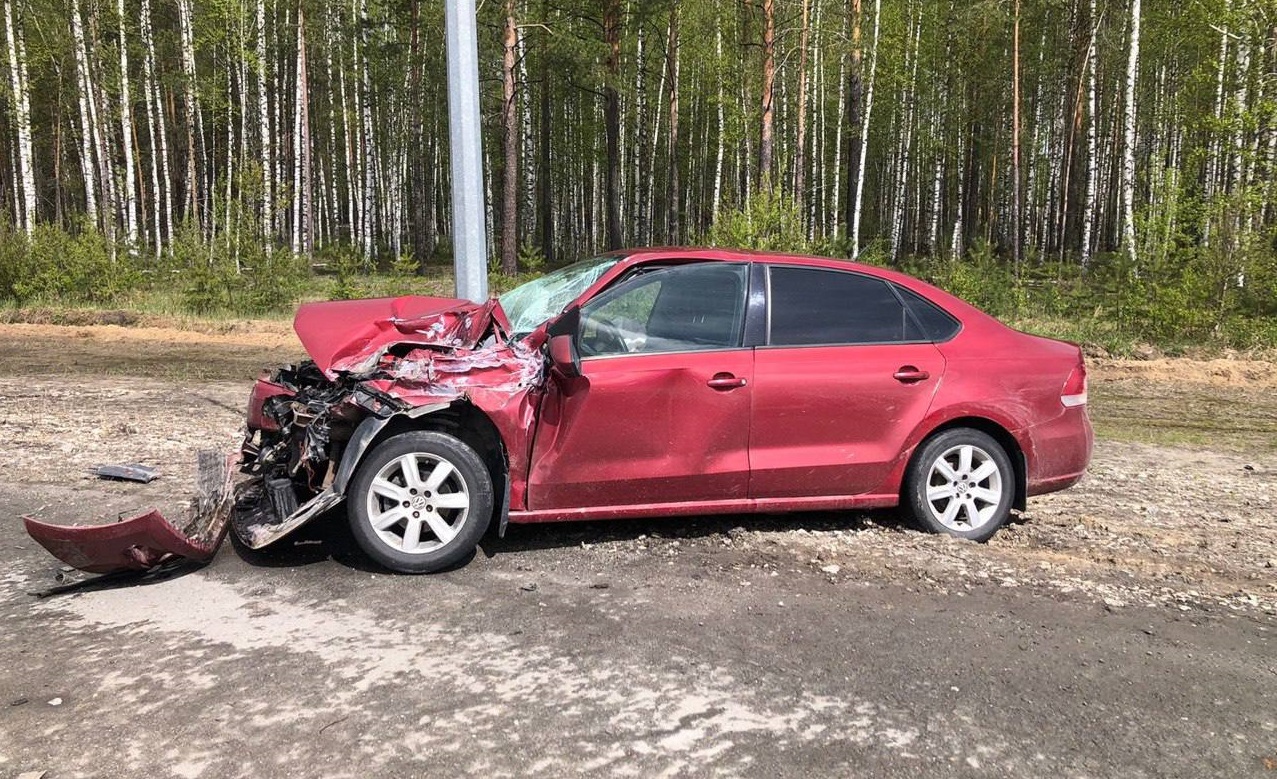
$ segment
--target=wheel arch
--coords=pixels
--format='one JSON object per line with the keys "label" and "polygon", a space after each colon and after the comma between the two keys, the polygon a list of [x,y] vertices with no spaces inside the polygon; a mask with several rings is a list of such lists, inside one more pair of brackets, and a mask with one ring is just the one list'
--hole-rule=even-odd
{"label": "wheel arch", "polygon": [[[997,422],[986,417],[972,416],[962,416],[947,420],[930,430],[922,437],[914,448],[905,467],[906,474],[929,440],[946,431],[961,428],[972,429],[985,433],[995,440],[1003,449],[1011,462],[1014,473],[1015,491],[1012,507],[1020,511],[1025,510],[1027,503],[1027,465],[1025,453],[1019,442],[1009,430]],[[902,478],[900,487],[902,495],[907,486]]]}
{"label": "wheel arch", "polygon": [[361,436],[358,429],[342,455],[336,487],[343,492],[368,454],[384,441],[402,433],[420,431],[436,431],[450,435],[464,442],[476,451],[491,475],[494,495],[498,501],[495,508],[498,532],[503,535],[508,520],[510,485],[508,458],[505,444],[496,426],[487,414],[465,399],[425,406],[382,419],[367,417],[359,428],[369,431]]}

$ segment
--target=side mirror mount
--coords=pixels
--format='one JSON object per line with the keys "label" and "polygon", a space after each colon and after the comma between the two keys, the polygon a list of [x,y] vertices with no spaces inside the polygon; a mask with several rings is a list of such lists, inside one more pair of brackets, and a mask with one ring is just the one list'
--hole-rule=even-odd
{"label": "side mirror mount", "polygon": [[574,378],[581,375],[580,360],[575,341],[580,321],[580,308],[576,304],[569,308],[556,320],[549,325],[546,332],[549,336],[549,352],[552,365],[559,373],[568,378]]}
{"label": "side mirror mount", "polygon": [[567,378],[574,378],[580,376],[580,360],[575,347],[573,335],[563,334],[550,337],[549,347],[551,362],[554,368]]}

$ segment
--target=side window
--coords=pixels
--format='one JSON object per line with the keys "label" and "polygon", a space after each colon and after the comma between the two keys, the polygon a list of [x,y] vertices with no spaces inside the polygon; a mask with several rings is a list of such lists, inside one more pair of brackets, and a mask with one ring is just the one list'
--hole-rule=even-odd
{"label": "side window", "polygon": [[905,309],[888,284],[882,280],[855,273],[815,268],[771,267],[770,275],[769,345],[815,345],[887,343],[921,340]]}
{"label": "side window", "polygon": [[953,337],[961,327],[957,320],[935,304],[918,294],[900,285],[893,285],[905,302],[916,322],[921,326],[923,334],[922,340],[941,342]]}
{"label": "side window", "polygon": [[662,268],[644,273],[600,294],[582,307],[578,346],[583,356],[706,350],[739,347],[741,343],[748,265],[715,262]]}

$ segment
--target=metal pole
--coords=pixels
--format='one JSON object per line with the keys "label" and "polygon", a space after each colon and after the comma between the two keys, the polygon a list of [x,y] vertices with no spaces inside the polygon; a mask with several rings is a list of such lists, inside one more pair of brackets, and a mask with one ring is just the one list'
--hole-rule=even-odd
{"label": "metal pole", "polygon": [[475,0],[445,0],[445,15],[452,181],[453,227],[456,297],[483,303],[488,298],[487,275],[487,255],[480,115],[477,40],[477,18]]}

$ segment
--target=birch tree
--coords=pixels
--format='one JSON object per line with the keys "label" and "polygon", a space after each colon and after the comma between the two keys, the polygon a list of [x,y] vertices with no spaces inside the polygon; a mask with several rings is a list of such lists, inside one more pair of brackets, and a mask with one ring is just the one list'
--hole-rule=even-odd
{"label": "birch tree", "polygon": [[852,227],[850,243],[853,259],[859,258],[860,250],[860,231],[863,208],[863,196],[865,177],[865,167],[868,150],[869,134],[869,125],[872,113],[874,87],[881,16],[881,0],[875,0],[873,41],[870,54],[870,65],[863,120],[860,137],[859,158],[858,158]]}
{"label": "birch tree", "polygon": [[1123,225],[1123,242],[1132,264],[1137,262],[1134,201],[1135,183],[1136,108],[1135,100],[1139,63],[1140,33],[1140,0],[1131,0],[1129,51],[1126,78],[1122,175]]}
{"label": "birch tree", "polygon": [[132,114],[132,99],[129,80],[128,40],[124,0],[117,0],[117,9],[119,24],[120,112],[120,126],[121,132],[120,145],[123,151],[124,181],[123,204],[125,212],[125,238],[130,252],[135,251],[138,243],[138,227],[139,223],[136,179],[133,148],[134,132]]}
{"label": "birch tree", "polygon": [[36,207],[36,189],[30,115],[30,100],[28,91],[27,68],[25,47],[20,32],[21,27],[15,26],[10,0],[4,0],[4,17],[12,95],[12,101],[17,135],[18,167],[16,179],[21,184],[21,201],[16,220],[28,234],[32,233],[37,218]]}

